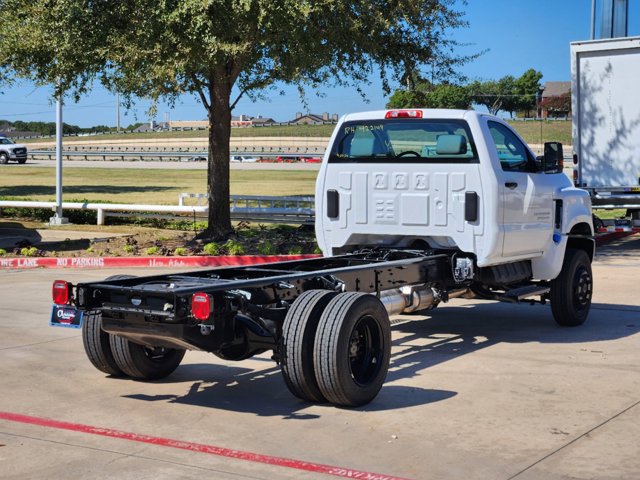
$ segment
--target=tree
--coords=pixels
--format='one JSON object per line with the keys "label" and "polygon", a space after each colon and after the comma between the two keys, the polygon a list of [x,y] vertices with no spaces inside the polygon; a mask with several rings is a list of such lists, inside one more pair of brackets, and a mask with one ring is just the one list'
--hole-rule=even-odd
{"label": "tree", "polygon": [[484,82],[476,81],[469,85],[469,89],[474,103],[485,106],[491,114],[495,115],[500,111],[507,111],[513,117],[515,112],[520,111],[528,112],[535,107],[536,101],[536,97],[540,88],[541,73],[533,69],[529,69],[521,76],[517,78],[510,75],[503,77],[497,81],[493,80]]}
{"label": "tree", "polygon": [[[118,0],[0,0],[0,11],[12,13],[3,17],[3,33],[0,37],[0,75],[29,78],[40,84],[55,84],[57,95],[65,91],[77,99],[97,80],[129,101],[135,96],[172,101],[186,92],[197,95],[207,112],[209,123],[208,189],[209,199],[208,236],[221,239],[231,231],[229,208],[229,147],[231,111],[241,96],[255,97],[279,82],[296,84],[301,91],[327,84],[354,86],[358,92],[374,73],[379,76],[386,92],[390,81],[401,81],[421,66],[428,65],[444,76],[467,58],[453,55],[457,42],[449,37],[451,29],[466,26],[461,13],[454,8],[455,0],[354,0],[339,2],[332,0]],[[240,93],[235,99],[230,98],[234,90]]]}
{"label": "tree", "polygon": [[470,108],[471,102],[471,98],[466,88],[462,86],[446,83],[434,85],[426,81],[422,81],[414,85],[414,90],[402,89],[396,90],[387,103],[387,108],[437,108],[466,109]]}
{"label": "tree", "polygon": [[500,110],[511,111],[513,100],[513,84],[515,80],[513,76],[507,76],[497,81],[488,81],[484,82],[476,81],[470,84],[468,88],[474,103],[485,106],[492,115],[496,115]]}
{"label": "tree", "polygon": [[570,115],[572,110],[571,99],[571,93],[566,93],[561,95],[546,97],[541,101],[540,106],[542,109],[547,111],[547,117],[554,117]]}
{"label": "tree", "polygon": [[529,69],[520,77],[515,82],[515,93],[519,96],[515,111],[520,111],[524,112],[526,117],[530,117],[530,112],[535,109],[537,97],[541,88],[540,82],[543,76],[542,73],[533,69]]}

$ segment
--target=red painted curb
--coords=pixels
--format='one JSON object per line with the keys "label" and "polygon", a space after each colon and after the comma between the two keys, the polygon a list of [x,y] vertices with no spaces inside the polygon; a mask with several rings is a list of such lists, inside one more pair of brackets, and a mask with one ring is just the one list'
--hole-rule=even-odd
{"label": "red painted curb", "polygon": [[399,477],[304,461],[260,454],[210,445],[139,434],[111,429],[32,416],[0,411],[0,420],[84,433],[179,449],[184,450],[264,464],[352,479],[381,480],[407,480]]}
{"label": "red painted curb", "polygon": [[295,255],[243,256],[199,256],[177,257],[60,257],[56,258],[48,257],[32,257],[0,258],[0,269],[59,268],[99,268],[154,267],[207,267],[251,265],[291,260],[296,260],[319,257],[319,255],[311,254]]}

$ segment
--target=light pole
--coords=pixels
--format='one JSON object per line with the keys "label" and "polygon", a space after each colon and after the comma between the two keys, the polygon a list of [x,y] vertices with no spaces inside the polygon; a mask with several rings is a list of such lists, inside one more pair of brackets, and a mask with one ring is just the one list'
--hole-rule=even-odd
{"label": "light pole", "polygon": [[596,30],[596,0],[592,0],[591,22],[591,40],[595,40]]}
{"label": "light pole", "polygon": [[117,133],[120,133],[120,100],[119,93],[117,93]]}
{"label": "light pole", "polygon": [[62,101],[62,94],[59,94],[56,100],[56,210],[54,216],[50,218],[50,225],[60,225],[68,223],[68,218],[63,217],[62,200],[62,136],[63,132]]}

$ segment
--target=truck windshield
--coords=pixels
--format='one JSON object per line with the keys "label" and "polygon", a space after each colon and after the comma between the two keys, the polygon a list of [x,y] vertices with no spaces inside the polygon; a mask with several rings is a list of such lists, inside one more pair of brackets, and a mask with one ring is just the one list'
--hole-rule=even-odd
{"label": "truck windshield", "polygon": [[477,161],[477,153],[467,122],[459,120],[406,119],[369,120],[368,121],[346,122],[341,125],[329,158],[329,163],[387,163],[391,162],[406,163],[471,163]]}
{"label": "truck windshield", "polygon": [[1,137],[0,138],[0,144],[4,145],[8,145],[13,144],[13,142],[7,138]]}

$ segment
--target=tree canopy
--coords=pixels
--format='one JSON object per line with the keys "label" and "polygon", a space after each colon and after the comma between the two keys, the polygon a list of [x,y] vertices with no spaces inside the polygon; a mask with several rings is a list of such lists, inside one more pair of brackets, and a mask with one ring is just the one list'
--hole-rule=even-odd
{"label": "tree canopy", "polygon": [[386,106],[390,108],[443,108],[466,109],[470,108],[471,104],[471,97],[466,87],[448,83],[443,83],[438,85],[434,85],[427,81],[421,80],[415,84],[414,89],[399,89],[394,92]]}
{"label": "tree canopy", "polygon": [[541,86],[542,73],[533,69],[529,69],[518,78],[508,75],[498,80],[492,80],[483,82],[479,81],[472,82],[468,87],[473,100],[473,103],[484,106],[494,115],[501,111],[509,112],[512,116],[516,111],[521,111],[527,114],[535,107],[537,96]]}
{"label": "tree canopy", "polygon": [[64,92],[76,98],[87,92],[97,80],[129,101],[136,96],[172,101],[184,93],[196,94],[206,109],[210,123],[208,176],[209,216],[208,234],[217,239],[231,232],[229,209],[229,145],[231,112],[239,97],[231,98],[234,88],[242,95],[253,97],[279,82],[296,84],[301,90],[332,84],[352,87],[360,93],[373,76],[378,76],[387,92],[392,81],[403,81],[427,64],[440,78],[445,78],[469,58],[456,55],[457,42],[450,36],[451,30],[466,25],[455,0],[277,0],[11,0],[0,0],[3,33],[0,37],[0,81],[26,77],[38,83],[54,85],[57,93]]}

